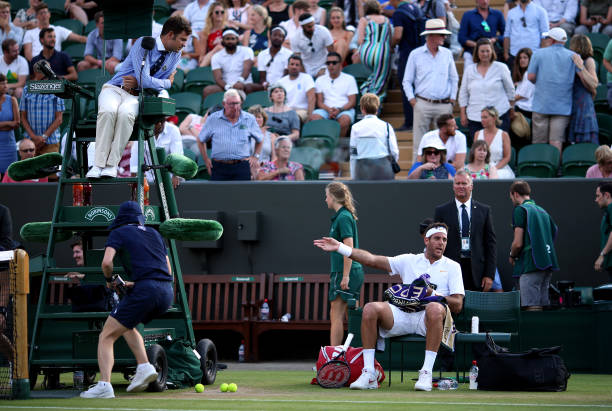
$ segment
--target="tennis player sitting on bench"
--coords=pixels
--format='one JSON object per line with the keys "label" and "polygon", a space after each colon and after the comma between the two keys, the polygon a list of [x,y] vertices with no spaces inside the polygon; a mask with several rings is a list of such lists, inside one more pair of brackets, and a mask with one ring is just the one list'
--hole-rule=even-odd
{"label": "tennis player sitting on bench", "polygon": [[[315,245],[328,252],[335,251],[364,265],[384,270],[392,275],[399,274],[404,284],[416,283],[429,275],[430,286],[422,294],[421,301],[434,300],[426,304],[418,304],[420,311],[406,312],[388,302],[373,302],[366,304],[363,310],[361,329],[361,336],[363,344],[364,366],[361,376],[351,384],[350,389],[377,389],[378,385],[374,367],[375,345],[379,337],[379,348],[384,350],[384,338],[410,334],[417,334],[425,336],[426,340],[425,360],[422,368],[419,372],[419,377],[414,390],[427,391],[432,390],[432,371],[439,347],[443,339],[443,333],[447,311],[445,306],[434,301],[439,300],[444,301],[453,313],[459,313],[462,307],[464,294],[461,271],[459,264],[443,256],[447,241],[447,226],[443,223],[433,223],[427,228],[424,240],[426,248],[423,254],[404,254],[393,257],[374,255],[367,251],[349,247],[329,237],[325,237],[314,241]],[[445,337],[450,334],[447,323]],[[410,289],[419,288],[411,284]]]}

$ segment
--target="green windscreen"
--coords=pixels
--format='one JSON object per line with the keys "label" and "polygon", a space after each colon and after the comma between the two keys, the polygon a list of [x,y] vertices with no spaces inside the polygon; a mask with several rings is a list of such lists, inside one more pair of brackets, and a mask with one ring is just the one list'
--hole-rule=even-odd
{"label": "green windscreen", "polygon": [[104,37],[108,39],[127,39],[138,38],[144,36],[150,36],[152,32],[153,8],[153,0],[101,0],[101,4],[104,14]]}

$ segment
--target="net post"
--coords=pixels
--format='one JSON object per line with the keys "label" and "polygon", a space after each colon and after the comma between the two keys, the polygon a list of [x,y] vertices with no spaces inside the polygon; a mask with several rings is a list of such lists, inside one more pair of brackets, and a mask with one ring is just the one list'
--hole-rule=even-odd
{"label": "net post", "polygon": [[28,331],[27,308],[27,296],[29,293],[29,256],[24,250],[18,249],[15,252],[14,264],[15,270],[11,270],[11,275],[15,275],[15,288],[14,292],[15,298],[15,346],[13,362],[13,379],[12,390],[13,398],[18,399],[26,399],[30,397],[29,369],[28,364]]}

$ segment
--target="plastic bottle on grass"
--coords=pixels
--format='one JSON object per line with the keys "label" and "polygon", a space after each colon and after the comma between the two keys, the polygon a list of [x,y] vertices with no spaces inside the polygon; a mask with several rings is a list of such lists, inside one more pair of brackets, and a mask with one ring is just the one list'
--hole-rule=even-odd
{"label": "plastic bottle on grass", "polygon": [[242,340],[238,351],[239,362],[244,362],[245,360],[245,351],[244,340]]}
{"label": "plastic bottle on grass", "polygon": [[268,301],[267,299],[264,299],[264,301],[261,306],[260,311],[260,320],[269,320],[269,315],[270,311]]}
{"label": "plastic bottle on grass", "polygon": [[470,368],[469,379],[469,388],[470,390],[474,390],[478,389],[478,384],[477,380],[479,371],[476,360],[472,362],[472,367]]}
{"label": "plastic bottle on grass", "polygon": [[450,379],[442,379],[438,381],[438,389],[441,390],[454,390],[458,389],[459,385],[457,381],[458,380]]}

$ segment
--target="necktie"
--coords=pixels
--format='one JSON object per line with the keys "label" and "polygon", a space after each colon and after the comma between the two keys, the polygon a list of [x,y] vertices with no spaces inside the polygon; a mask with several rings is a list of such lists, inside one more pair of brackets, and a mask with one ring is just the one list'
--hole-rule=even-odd
{"label": "necktie", "polygon": [[462,209],[461,220],[461,236],[464,237],[469,237],[469,227],[470,223],[469,218],[465,204],[460,205]]}
{"label": "necktie", "polygon": [[159,57],[151,67],[150,70],[150,76],[152,77],[156,73],[157,73],[162,66],[168,53],[168,51],[161,51],[160,57]]}

